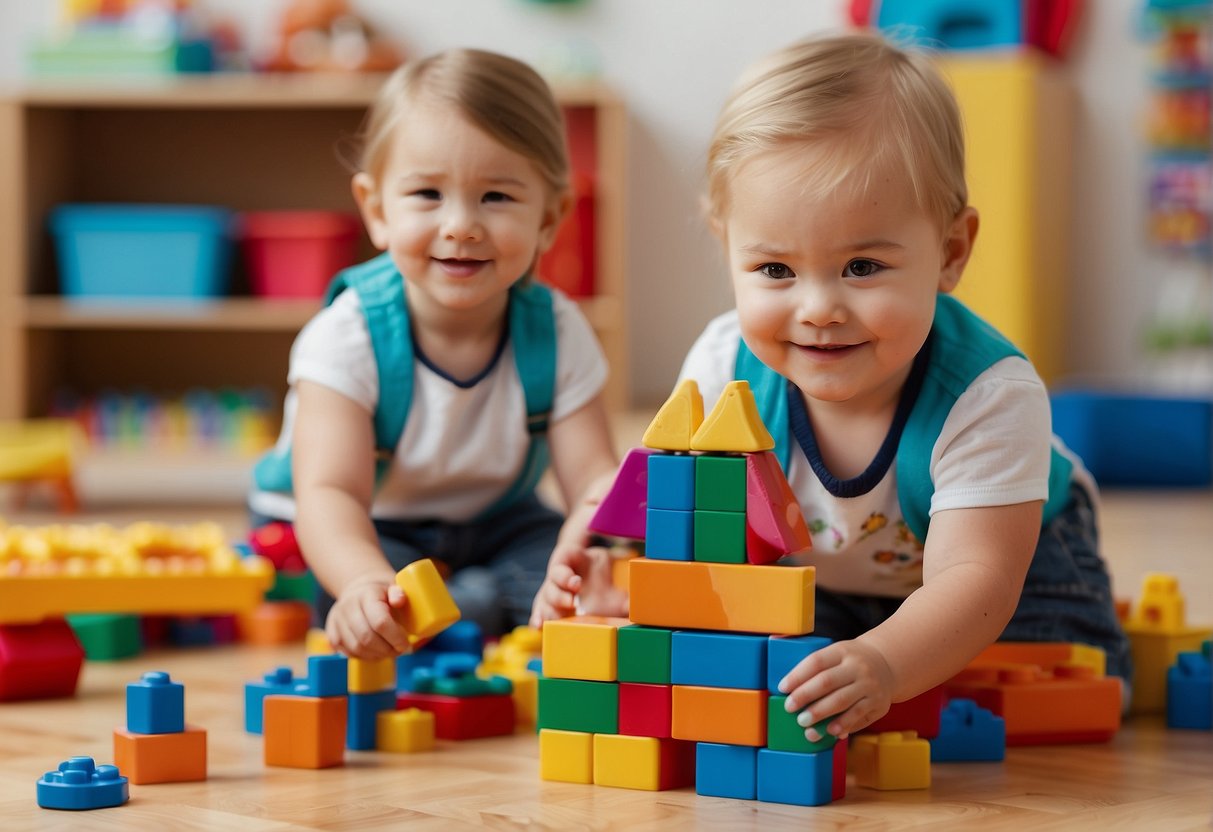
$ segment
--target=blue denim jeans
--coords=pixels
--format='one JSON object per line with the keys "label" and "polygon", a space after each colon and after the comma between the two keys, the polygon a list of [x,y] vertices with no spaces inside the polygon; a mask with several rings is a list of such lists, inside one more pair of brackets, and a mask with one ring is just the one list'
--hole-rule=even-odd
{"label": "blue denim jeans", "polygon": [[[465,620],[475,620],[488,636],[500,635],[528,621],[533,600],[546,574],[547,564],[564,518],[533,495],[486,519],[465,523],[448,523],[436,520],[416,521],[374,520],[380,545],[393,569],[398,570],[416,560],[430,557],[449,575],[447,585]],[[315,625],[323,626],[334,600],[323,588],[318,587],[313,614]],[[272,520],[255,514],[250,518],[254,527]]]}
{"label": "blue denim jeans", "polygon": [[[1008,641],[1075,642],[1096,646],[1106,651],[1107,673],[1128,680],[1132,669],[1129,642],[1117,618],[1107,568],[1099,552],[1098,532],[1091,496],[1077,483],[1072,484],[1068,506],[1043,527],[1016,611],[998,640]],[[854,638],[885,620],[900,606],[903,599],[841,594],[818,588],[816,595],[815,633],[837,640]]]}

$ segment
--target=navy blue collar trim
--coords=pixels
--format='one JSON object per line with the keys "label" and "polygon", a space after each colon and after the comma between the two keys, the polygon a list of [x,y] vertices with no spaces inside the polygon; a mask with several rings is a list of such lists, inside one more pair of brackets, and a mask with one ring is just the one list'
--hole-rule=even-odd
{"label": "navy blue collar trim", "polygon": [[843,498],[857,497],[868,493],[884,478],[895,459],[901,436],[921,389],[929,361],[932,339],[929,335],[927,340],[915,359],[903,390],[889,431],[872,461],[864,471],[852,479],[842,480],[834,476],[827,468],[821,456],[803,398],[798,389],[789,380],[786,385],[789,414],[789,426],[805,456],[821,483],[832,496]]}
{"label": "navy blue collar trim", "polygon": [[483,369],[471,377],[463,380],[456,378],[433,362],[424,352],[417,340],[414,333],[410,330],[415,358],[435,374],[461,389],[469,389],[475,386],[492,372],[500,360],[509,339],[509,318],[508,314],[498,343],[491,359]]}

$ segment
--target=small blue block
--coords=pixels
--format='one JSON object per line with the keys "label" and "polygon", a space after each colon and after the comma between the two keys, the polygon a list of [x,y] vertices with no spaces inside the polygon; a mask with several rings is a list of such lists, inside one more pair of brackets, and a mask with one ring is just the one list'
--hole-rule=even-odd
{"label": "small blue block", "polygon": [[695,507],[695,457],[688,455],[662,454],[658,453],[650,456],[648,460],[648,479],[647,502],[650,509],[685,511],[692,511]]}
{"label": "small blue block", "polygon": [[695,787],[698,795],[755,800],[757,792],[757,748],[753,747],[697,742]]}
{"label": "small blue block", "polygon": [[810,654],[831,644],[831,639],[819,636],[806,635],[793,637],[775,636],[770,637],[767,644],[766,683],[768,692],[779,695],[778,682],[801,661]]}
{"label": "small blue block", "polygon": [[963,698],[950,700],[941,713],[940,728],[936,737],[930,740],[930,762],[959,762],[1000,761],[1005,758],[1006,742],[1005,720],[986,709],[979,707],[975,701]]}
{"label": "small blue block", "polygon": [[184,687],[180,683],[172,682],[168,673],[160,671],[145,672],[140,681],[128,684],[126,700],[127,718],[127,730],[133,733],[147,734],[178,733],[184,731]]}
{"label": "small blue block", "polygon": [[245,730],[250,733],[261,734],[263,730],[263,701],[266,696],[272,694],[280,694],[307,695],[307,682],[303,680],[295,680],[289,667],[281,666],[264,675],[264,682],[250,682],[245,684]]}
{"label": "small blue block", "polygon": [[474,654],[478,656],[483,655],[484,643],[484,636],[480,625],[474,621],[465,619],[456,622],[441,632],[423,647],[423,651],[442,653],[448,653],[453,652]]}
{"label": "small blue block", "polygon": [[1023,44],[1022,0],[883,0],[879,5],[877,25],[883,30],[911,28],[918,39],[950,49],[972,49]]}
{"label": "small blue block", "polygon": [[397,690],[401,692],[412,692],[411,682],[415,669],[431,669],[439,653],[422,650],[412,653],[402,654],[396,658],[396,668]]}
{"label": "small blue block", "polygon": [[432,667],[434,674],[439,677],[452,678],[474,673],[480,662],[480,656],[476,654],[457,652],[441,653],[436,657]]}
{"label": "small blue block", "polygon": [[698,631],[674,631],[671,638],[671,657],[670,680],[672,684],[762,690],[767,682],[767,667],[768,637],[764,636]]}
{"label": "small blue block", "polygon": [[694,512],[665,510],[648,508],[646,514],[645,556],[652,559],[687,561],[693,560],[693,534]]}
{"label": "small blue block", "polygon": [[757,778],[757,797],[758,801],[808,806],[826,805],[832,801],[833,749],[814,753],[803,753],[776,751],[762,747],[758,751]]}
{"label": "small blue block", "polygon": [[56,771],[48,772],[36,783],[37,804],[42,808],[69,810],[87,810],[119,806],[127,802],[129,795],[128,778],[121,775],[117,767],[112,765],[96,766],[92,757],[78,756],[60,763]]}
{"label": "small blue block", "polygon": [[540,674],[542,673],[542,657],[537,657],[528,661],[526,665],[527,670]]}
{"label": "small blue block", "polygon": [[347,748],[354,750],[370,750],[376,747],[377,714],[384,710],[394,710],[396,705],[396,691],[390,689],[371,693],[349,693],[347,731]]}
{"label": "small blue block", "polygon": [[307,695],[317,697],[345,696],[348,692],[348,658],[340,654],[324,654],[307,656],[308,672],[306,680],[307,686]]}
{"label": "small blue block", "polygon": [[1213,730],[1213,665],[1208,657],[1209,642],[1204,642],[1205,653],[1183,652],[1178,654],[1176,663],[1167,670],[1167,711],[1166,720],[1168,728],[1195,730]]}

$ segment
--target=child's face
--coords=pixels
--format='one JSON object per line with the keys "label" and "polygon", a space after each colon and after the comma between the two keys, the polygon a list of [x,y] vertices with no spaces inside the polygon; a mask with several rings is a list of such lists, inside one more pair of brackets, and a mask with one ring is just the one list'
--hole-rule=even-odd
{"label": "child's face", "polygon": [[423,98],[414,104],[393,132],[383,169],[377,178],[365,173],[355,176],[354,187],[374,245],[389,252],[410,287],[410,302],[418,310],[470,310],[504,302],[506,290],[532,266],[538,254],[550,244],[560,212],[547,184],[531,160],[509,149],[466,120],[453,106]]}
{"label": "child's face", "polygon": [[729,210],[718,226],[726,247],[743,338],[758,358],[797,385],[809,401],[843,402],[858,407],[887,407],[893,404],[932,325],[937,291],[951,291],[960,276],[976,226],[976,215],[965,211],[963,250],[918,207],[907,182],[895,172],[878,174],[865,194],[851,194],[846,186],[827,196],[817,195],[804,171],[814,160],[812,147],[800,144],[779,148],[744,162],[731,181]]}

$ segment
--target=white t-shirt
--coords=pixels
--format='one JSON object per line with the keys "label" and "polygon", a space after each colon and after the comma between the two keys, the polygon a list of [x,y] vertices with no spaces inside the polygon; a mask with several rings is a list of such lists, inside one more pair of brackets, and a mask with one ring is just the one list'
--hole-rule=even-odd
{"label": "white t-shirt", "polygon": [[[376,494],[370,514],[377,519],[467,521],[494,503],[517,478],[528,448],[524,392],[517,371],[512,345],[508,342],[492,369],[468,388],[415,359],[413,399],[391,469]],[[324,385],[361,405],[371,418],[379,399],[378,374],[366,321],[356,291],[346,291],[305,325],[292,346],[283,427],[277,444],[281,449],[290,445],[296,406],[295,384],[304,380]],[[608,373],[605,358],[590,326],[573,301],[553,289],[557,344],[556,384],[550,421],[552,425],[580,409],[602,390]],[[262,514],[286,520],[294,519],[295,503],[289,495],[255,490],[249,497],[250,508]],[[429,357],[440,364],[441,356]]]}
{"label": "white t-shirt", "polygon": [[[952,407],[932,451],[930,470],[935,487],[929,514],[944,510],[1017,504],[1047,498],[1050,465],[1051,421],[1047,390],[1028,361],[1012,356],[999,361],[978,376]],[[817,584],[835,592],[903,598],[922,585],[922,547],[904,522],[898,500],[895,462],[868,493],[843,498],[830,493],[792,437],[788,481],[799,500],[813,539],[813,549],[797,560],[816,567]],[[712,320],[690,350],[679,377],[697,380],[707,410],[713,406],[727,382],[732,381],[741,333],[735,309]],[[1076,474],[1090,479],[1076,462]]]}

